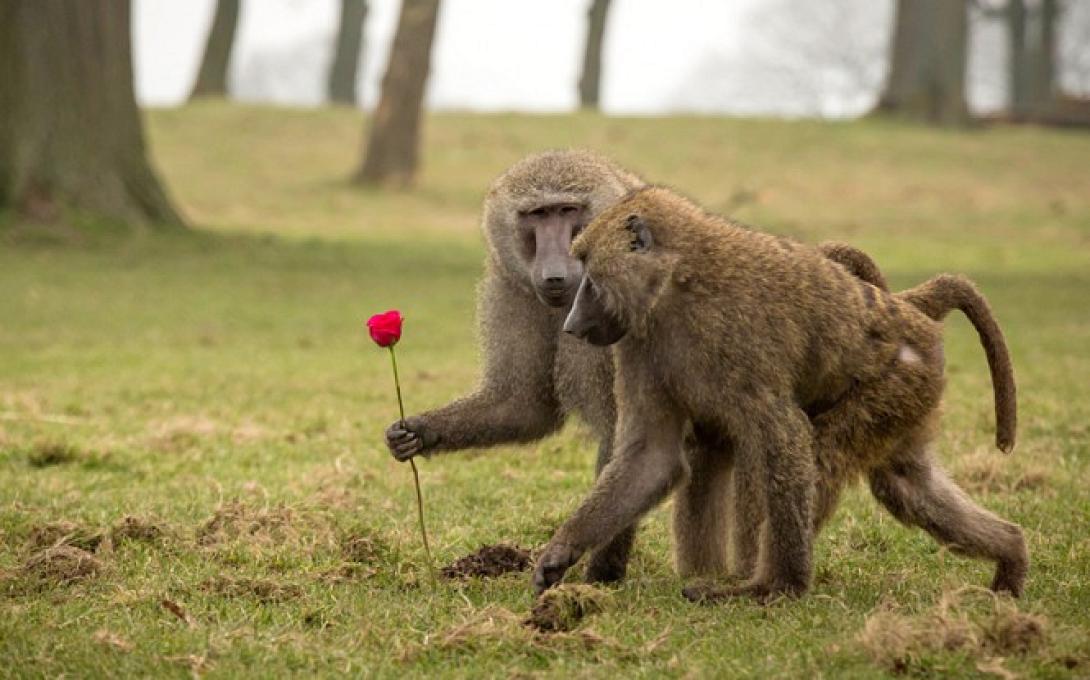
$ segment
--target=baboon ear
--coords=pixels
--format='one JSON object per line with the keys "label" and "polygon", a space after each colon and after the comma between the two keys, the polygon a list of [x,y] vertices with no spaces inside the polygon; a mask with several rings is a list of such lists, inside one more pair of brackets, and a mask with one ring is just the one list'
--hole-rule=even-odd
{"label": "baboon ear", "polygon": [[633,214],[628,217],[626,221],[626,227],[631,234],[630,251],[642,253],[649,251],[653,244],[653,240],[651,232],[647,224],[640,216]]}

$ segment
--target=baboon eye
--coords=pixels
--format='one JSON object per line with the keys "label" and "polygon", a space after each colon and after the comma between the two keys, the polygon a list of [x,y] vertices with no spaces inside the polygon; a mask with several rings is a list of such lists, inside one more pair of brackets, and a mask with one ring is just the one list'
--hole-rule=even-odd
{"label": "baboon eye", "polygon": [[577,208],[573,206],[563,206],[561,209],[561,215],[569,215],[577,211]]}
{"label": "baboon eye", "polygon": [[540,207],[530,211],[529,214],[536,217],[543,217],[547,215],[547,209],[543,207]]}
{"label": "baboon eye", "polygon": [[631,236],[630,247],[630,251],[642,253],[650,250],[653,243],[652,235],[646,222],[637,215],[630,215],[626,220],[626,227]]}

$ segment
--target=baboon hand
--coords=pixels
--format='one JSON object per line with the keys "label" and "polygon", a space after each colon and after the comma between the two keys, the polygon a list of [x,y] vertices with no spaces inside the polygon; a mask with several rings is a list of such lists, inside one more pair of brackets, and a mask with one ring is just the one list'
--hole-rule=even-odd
{"label": "baboon hand", "polygon": [[570,545],[550,542],[538,558],[532,581],[535,595],[539,595],[546,590],[561,581],[568,569],[578,561],[582,553]]}
{"label": "baboon hand", "polygon": [[438,442],[438,435],[424,423],[424,419],[418,415],[397,421],[388,427],[385,434],[387,446],[395,459],[402,463],[419,454],[425,453]]}

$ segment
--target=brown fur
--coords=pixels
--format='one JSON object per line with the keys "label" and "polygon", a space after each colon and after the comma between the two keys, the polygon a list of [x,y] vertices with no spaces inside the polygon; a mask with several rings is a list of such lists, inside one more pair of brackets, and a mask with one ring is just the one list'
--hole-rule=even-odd
{"label": "brown fur", "polygon": [[[615,454],[587,500],[553,538],[539,559],[534,581],[539,590],[554,584],[584,551],[607,541],[680,485],[681,521],[675,511],[680,566],[716,562],[723,539],[702,533],[715,521],[701,521],[700,504],[708,495],[703,476],[719,477],[718,469],[733,466],[736,488],[750,489],[747,516],[767,518],[761,531],[760,560],[753,580],[741,588],[722,590],[698,588],[686,592],[694,600],[742,593],[762,596],[806,591],[811,575],[811,539],[835,506],[842,485],[860,474],[867,476],[874,496],[901,521],[918,526],[955,551],[997,562],[993,588],[1021,594],[1028,561],[1021,529],[974,504],[943,472],[928,452],[944,382],[941,326],[929,316],[966,298],[946,294],[963,286],[922,287],[896,297],[863,283],[813,249],[753,231],[711,215],[666,189],[650,188],[637,191],[598,217],[575,243],[572,251],[585,261],[587,276],[565,327],[571,331],[590,308],[600,321],[589,337],[616,339],[615,328],[627,333],[615,346],[618,417]],[[686,457],[681,442],[688,421],[721,433],[729,442],[733,461],[706,461],[707,449]],[[992,372],[1002,380],[1002,355]]]}

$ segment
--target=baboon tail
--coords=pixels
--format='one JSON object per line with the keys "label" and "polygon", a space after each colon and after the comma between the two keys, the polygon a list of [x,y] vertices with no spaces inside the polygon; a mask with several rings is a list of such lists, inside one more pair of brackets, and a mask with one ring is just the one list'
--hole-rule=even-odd
{"label": "baboon tail", "polygon": [[818,250],[824,257],[845,267],[853,276],[882,290],[888,291],[888,286],[884,276],[875,262],[864,252],[845,243],[830,241],[818,244]]}
{"label": "baboon tail", "polygon": [[977,331],[988,361],[993,385],[996,417],[996,446],[1008,454],[1014,449],[1017,421],[1016,388],[1012,364],[1003,334],[990,309],[986,300],[974,284],[967,277],[945,274],[936,277],[914,288],[904,291],[900,296],[936,321],[942,320],[950,310],[958,309],[964,313]]}

